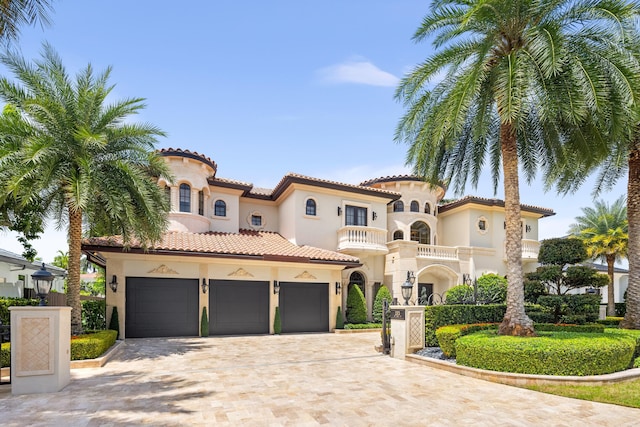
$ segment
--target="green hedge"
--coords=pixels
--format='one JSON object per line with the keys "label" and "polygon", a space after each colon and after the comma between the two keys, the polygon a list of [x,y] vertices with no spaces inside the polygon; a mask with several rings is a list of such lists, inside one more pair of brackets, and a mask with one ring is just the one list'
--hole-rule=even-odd
{"label": "green hedge", "polygon": [[100,356],[110,348],[115,343],[117,335],[117,332],[112,330],[105,330],[92,334],[88,334],[77,337],[73,337],[71,341],[71,360],[77,360],[92,359]]}
{"label": "green hedge", "polygon": [[6,367],[10,366],[10,360],[11,354],[10,347],[10,343],[2,343],[0,349],[0,367]]}
{"label": "green hedge", "polygon": [[382,328],[382,323],[371,323],[353,324],[349,323],[344,325],[344,329],[353,329],[351,330],[358,329],[375,329]]}
{"label": "green hedge", "polygon": [[0,297],[0,320],[2,324],[6,325],[10,324],[10,313],[8,309],[11,306],[37,306],[40,300],[36,299],[10,298]]}
{"label": "green hedge", "polygon": [[436,330],[436,336],[440,347],[443,353],[448,357],[456,358],[455,343],[458,338],[465,335],[482,330],[497,328],[498,323],[484,323],[482,324],[474,324],[450,325],[441,327]]}
{"label": "green hedge", "polygon": [[461,337],[455,343],[458,364],[473,367],[495,371],[530,374],[555,375],[576,375],[580,376],[605,374],[625,370],[633,363],[636,343],[631,335],[606,333],[602,334],[558,332],[540,332],[540,336],[533,338],[525,338],[509,336],[498,336],[495,331],[483,331]]}
{"label": "green hedge", "polygon": [[367,323],[367,317],[366,300],[359,286],[352,284],[349,287],[346,304],[346,309],[345,313],[347,322],[356,324]]}
{"label": "green hedge", "polygon": [[599,316],[599,308],[601,299],[600,295],[582,294],[568,294],[566,295],[551,295],[539,297],[537,303],[543,307],[542,311],[550,314],[554,317],[549,323],[564,323],[571,324],[575,323],[579,324],[595,322]]}
{"label": "green hedge", "polygon": [[536,324],[534,325],[536,332],[540,331],[555,332],[598,333],[604,333],[605,329],[604,325],[596,323],[582,324],[558,324],[542,323],[540,324]]}
{"label": "green hedge", "polygon": [[443,326],[461,324],[494,323],[498,323],[502,321],[504,317],[506,309],[506,305],[502,304],[492,304],[488,305],[447,305],[425,306],[425,345],[428,347],[438,346],[438,341],[436,335],[436,330]]}
{"label": "green hedge", "polygon": [[601,319],[597,320],[597,323],[601,324],[608,327],[619,327],[620,322],[625,318],[623,317],[618,317],[608,316],[604,319]]}
{"label": "green hedge", "polygon": [[636,342],[636,346],[634,356],[635,358],[640,357],[640,330],[635,330],[611,328],[612,329],[605,329],[606,333],[614,335],[620,335],[631,336]]}
{"label": "green hedge", "polygon": [[106,308],[105,299],[100,300],[85,300],[81,301],[82,309],[82,318],[83,328],[86,330],[102,330],[106,329]]}

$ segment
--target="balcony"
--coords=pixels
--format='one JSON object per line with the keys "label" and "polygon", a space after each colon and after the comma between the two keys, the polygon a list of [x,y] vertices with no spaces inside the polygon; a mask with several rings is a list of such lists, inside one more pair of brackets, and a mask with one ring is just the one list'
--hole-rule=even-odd
{"label": "balcony", "polygon": [[458,250],[456,247],[442,246],[419,244],[417,256],[420,258],[438,259],[445,260],[458,260]]}
{"label": "balcony", "polygon": [[371,227],[353,226],[347,226],[338,230],[338,251],[344,253],[355,255],[363,253],[374,254],[387,254],[388,250],[386,245],[387,231],[383,229]]}
{"label": "balcony", "polygon": [[[522,261],[525,262],[537,261],[540,247],[540,242],[536,240],[524,239],[522,241]],[[506,241],[504,244],[504,256],[506,260]]]}

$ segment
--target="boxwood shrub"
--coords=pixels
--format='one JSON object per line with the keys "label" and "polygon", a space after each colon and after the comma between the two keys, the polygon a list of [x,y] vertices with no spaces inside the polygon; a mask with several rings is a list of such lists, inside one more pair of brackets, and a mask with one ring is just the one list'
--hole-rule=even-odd
{"label": "boxwood shrub", "polygon": [[77,360],[92,359],[100,356],[110,348],[116,341],[117,332],[112,330],[106,330],[91,334],[87,334],[76,337],[72,337],[71,342],[71,360]]}
{"label": "boxwood shrub", "polygon": [[350,330],[361,329],[377,329],[382,328],[382,323],[361,323],[355,324],[349,323],[344,325],[344,329],[347,330],[352,329]]}
{"label": "boxwood shrub", "polygon": [[561,332],[570,332],[593,333],[604,333],[605,329],[604,325],[596,323],[582,324],[559,324],[541,323],[534,326],[536,331]]}
{"label": "boxwood shrub", "polygon": [[625,370],[633,363],[636,344],[631,335],[606,333],[602,334],[558,332],[539,332],[540,336],[533,338],[525,338],[509,336],[498,336],[496,331],[481,331],[458,338],[455,344],[458,364],[467,366],[496,371],[530,374],[555,375],[576,375],[580,376],[605,374]]}
{"label": "boxwood shrub", "polygon": [[620,322],[625,318],[623,317],[618,317],[608,316],[604,319],[600,319],[596,321],[599,323],[608,327],[619,327]]}
{"label": "boxwood shrub", "polygon": [[461,336],[482,330],[497,328],[498,324],[496,323],[484,323],[482,324],[474,324],[450,325],[441,327],[436,330],[436,335],[440,347],[443,353],[448,357],[456,357],[455,348],[455,341]]}
{"label": "boxwood shrub", "polygon": [[12,298],[4,297],[0,297],[0,320],[2,324],[6,325],[10,324],[10,311],[7,309],[11,306],[36,306],[39,304],[39,300],[35,299]]}
{"label": "boxwood shrub", "polygon": [[0,347],[0,367],[6,367],[10,366],[10,343],[2,343]]}
{"label": "boxwood shrub", "polygon": [[425,345],[428,347],[438,346],[438,341],[436,335],[436,330],[443,326],[461,324],[494,323],[498,323],[503,320],[507,305],[501,304],[475,305],[463,305],[438,305],[425,307]]}
{"label": "boxwood shrub", "polygon": [[614,335],[623,335],[632,337],[636,342],[636,346],[634,354],[634,358],[640,357],[640,330],[636,330],[622,329],[613,328],[611,329],[605,329],[606,333]]}

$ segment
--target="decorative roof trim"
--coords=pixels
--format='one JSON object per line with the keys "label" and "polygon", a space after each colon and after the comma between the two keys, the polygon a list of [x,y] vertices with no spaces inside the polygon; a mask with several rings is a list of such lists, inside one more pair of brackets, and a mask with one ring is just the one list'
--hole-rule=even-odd
{"label": "decorative roof trim", "polygon": [[170,148],[164,148],[157,151],[159,155],[166,157],[172,156],[188,158],[192,159],[197,160],[211,167],[214,171],[214,177],[217,170],[217,166],[215,162],[208,157],[204,155],[197,152],[192,152],[189,150],[185,150],[177,148],[176,149]]}
{"label": "decorative roof trim", "polygon": [[277,185],[273,191],[271,198],[275,200],[286,191],[288,187],[294,184],[302,184],[336,190],[355,193],[372,196],[385,198],[391,201],[397,200],[401,197],[400,193],[369,187],[365,187],[358,185],[347,184],[334,181],[325,180],[292,173],[287,173]]}
{"label": "decorative roof trim", "polygon": [[[449,211],[467,204],[477,204],[485,206],[495,206],[504,208],[505,204],[504,200],[498,199],[491,199],[474,196],[465,196],[465,197],[438,207],[438,213],[443,213]],[[543,217],[547,217],[555,215],[555,212],[551,209],[529,205],[521,204],[521,210],[527,212],[539,214]]]}

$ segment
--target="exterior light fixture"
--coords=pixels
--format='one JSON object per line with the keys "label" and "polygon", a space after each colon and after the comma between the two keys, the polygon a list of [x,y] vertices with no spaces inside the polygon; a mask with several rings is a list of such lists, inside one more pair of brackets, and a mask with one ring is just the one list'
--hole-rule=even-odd
{"label": "exterior light fixture", "polygon": [[279,282],[274,280],[273,283],[273,293],[275,294],[279,294],[280,288],[280,284],[278,283]]}
{"label": "exterior light fixture", "polygon": [[112,291],[115,293],[117,290],[118,285],[117,281],[117,277],[116,275],[112,275],[112,279],[110,283],[109,281],[109,285]]}
{"label": "exterior light fixture", "polygon": [[43,262],[41,269],[37,271],[33,274],[31,276],[34,282],[36,293],[40,300],[39,306],[46,306],[46,302],[45,299],[50,291],[54,277],[52,273],[48,272],[45,268],[45,264]]}
{"label": "exterior light fixture", "polygon": [[372,219],[375,221],[377,218],[377,214],[374,210],[372,213]]}
{"label": "exterior light fixture", "polygon": [[339,282],[335,282],[335,291],[336,295],[339,295],[341,292],[341,283]]}
{"label": "exterior light fixture", "polygon": [[405,305],[409,305],[408,302],[411,297],[413,289],[413,285],[415,282],[415,275],[411,272],[407,272],[407,278],[405,282],[401,285],[402,296],[405,300]]}
{"label": "exterior light fixture", "polygon": [[339,205],[337,208],[337,215],[340,216],[341,216],[342,212],[342,209]]}
{"label": "exterior light fixture", "polygon": [[208,284],[206,279],[204,278],[203,277],[201,286],[203,294],[206,294],[207,292]]}

